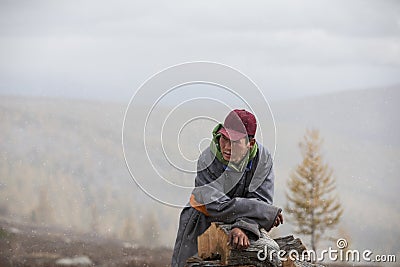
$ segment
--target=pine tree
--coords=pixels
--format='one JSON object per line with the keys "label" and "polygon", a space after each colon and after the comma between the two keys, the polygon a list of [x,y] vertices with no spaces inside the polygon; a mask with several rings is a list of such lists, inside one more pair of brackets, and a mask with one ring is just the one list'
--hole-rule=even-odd
{"label": "pine tree", "polygon": [[144,246],[149,247],[155,247],[159,245],[160,229],[158,223],[157,218],[154,212],[148,212],[144,218],[143,223],[141,228],[142,232],[141,244]]}
{"label": "pine tree", "polygon": [[42,225],[48,225],[53,222],[53,209],[51,205],[51,203],[48,196],[48,189],[44,186],[42,186],[39,192],[39,200],[38,204],[36,208],[31,214],[31,218],[36,221]]}
{"label": "pine tree", "polygon": [[331,193],[336,189],[335,180],[332,175],[333,171],[323,162],[321,152],[320,152],[322,141],[319,136],[319,130],[307,130],[303,140],[299,145],[303,157],[302,161],[291,175],[288,184],[289,192],[286,192],[287,201],[286,208],[291,222],[295,227],[296,234],[302,234],[310,237],[311,248],[315,251],[318,243],[326,230],[331,229],[338,223],[343,212],[339,199]]}
{"label": "pine tree", "polygon": [[97,205],[94,203],[92,203],[90,207],[91,214],[90,231],[91,233],[95,234],[99,233],[99,225],[100,217],[98,212]]}

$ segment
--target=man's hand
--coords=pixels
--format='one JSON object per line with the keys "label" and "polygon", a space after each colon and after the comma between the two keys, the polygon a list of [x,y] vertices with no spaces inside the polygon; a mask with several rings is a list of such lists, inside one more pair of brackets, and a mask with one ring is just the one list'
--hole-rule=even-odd
{"label": "man's hand", "polygon": [[280,225],[281,224],[283,224],[283,215],[281,213],[280,211],[275,221],[273,226],[276,227]]}
{"label": "man's hand", "polygon": [[233,228],[230,232],[229,237],[230,243],[234,249],[245,249],[249,247],[250,246],[250,242],[247,236],[244,232],[244,231],[239,228]]}

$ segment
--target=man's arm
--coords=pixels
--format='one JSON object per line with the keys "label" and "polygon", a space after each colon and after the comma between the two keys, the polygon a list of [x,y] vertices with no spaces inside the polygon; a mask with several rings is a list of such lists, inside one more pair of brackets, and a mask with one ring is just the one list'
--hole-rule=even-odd
{"label": "man's arm", "polygon": [[267,202],[272,202],[273,179],[272,166],[272,160],[264,156],[260,158],[259,164],[266,164],[263,169],[258,169],[258,175],[263,175],[264,178],[260,186],[255,191],[250,194],[246,195],[246,198],[236,198],[230,199],[224,192],[224,179],[227,177],[216,177],[214,173],[206,166],[205,161],[200,158],[198,162],[198,172],[196,178],[196,187],[193,192],[191,204],[194,207],[215,220],[231,223],[237,222],[240,228],[250,231],[259,236],[258,225],[269,231],[273,226],[280,211],[280,209]]}

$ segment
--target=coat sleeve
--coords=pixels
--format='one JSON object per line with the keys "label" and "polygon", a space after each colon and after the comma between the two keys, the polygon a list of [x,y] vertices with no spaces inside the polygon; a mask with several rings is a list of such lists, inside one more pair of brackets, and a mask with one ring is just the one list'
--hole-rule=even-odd
{"label": "coat sleeve", "polygon": [[[272,202],[272,197],[263,194],[270,191],[266,189],[261,189],[257,188],[257,192],[244,198],[238,197],[230,199],[224,192],[224,187],[226,175],[224,173],[218,177],[205,165],[203,161],[198,160],[198,170],[195,182],[196,186],[193,192],[190,203],[192,207],[200,211],[214,221],[221,221],[227,223],[233,223],[237,227],[247,230],[259,236],[258,225],[264,228],[268,231],[271,229],[276,218],[281,209],[270,204],[268,201]],[[260,186],[270,186],[267,182]],[[262,197],[258,196],[259,193]]]}

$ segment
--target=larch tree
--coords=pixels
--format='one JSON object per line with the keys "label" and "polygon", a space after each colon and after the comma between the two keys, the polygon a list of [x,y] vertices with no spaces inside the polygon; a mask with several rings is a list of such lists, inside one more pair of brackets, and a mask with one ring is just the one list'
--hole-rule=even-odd
{"label": "larch tree", "polygon": [[323,162],[322,156],[320,151],[322,142],[320,138],[318,130],[307,130],[303,140],[299,145],[303,159],[302,161],[291,174],[288,183],[288,192],[286,192],[287,201],[286,210],[288,212],[289,222],[295,226],[295,233],[309,236],[312,249],[315,251],[318,243],[323,237],[325,231],[332,228],[337,225],[343,212],[341,205],[337,197],[333,192],[336,188],[332,170],[328,165]]}

